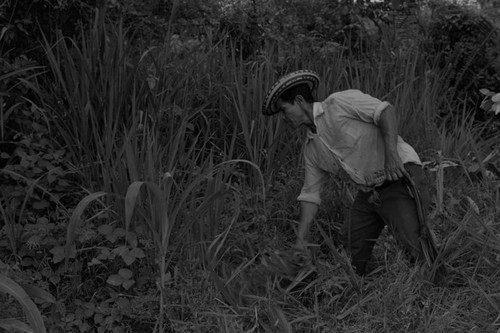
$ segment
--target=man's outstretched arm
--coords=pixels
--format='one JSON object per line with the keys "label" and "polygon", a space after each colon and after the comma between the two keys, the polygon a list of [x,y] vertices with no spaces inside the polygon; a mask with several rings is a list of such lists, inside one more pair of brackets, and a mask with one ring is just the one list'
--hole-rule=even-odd
{"label": "man's outstretched arm", "polygon": [[297,239],[294,247],[299,250],[304,250],[307,243],[308,233],[309,233],[310,225],[316,214],[318,210],[318,205],[315,203],[305,201],[301,201],[301,212],[299,222],[299,227],[297,233]]}

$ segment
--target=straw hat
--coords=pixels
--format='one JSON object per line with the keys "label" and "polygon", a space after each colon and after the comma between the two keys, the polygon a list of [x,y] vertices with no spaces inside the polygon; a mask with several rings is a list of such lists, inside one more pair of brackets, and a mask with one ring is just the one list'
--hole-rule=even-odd
{"label": "straw hat", "polygon": [[272,115],[278,112],[276,109],[275,104],[276,102],[284,91],[292,87],[303,83],[307,83],[312,90],[318,86],[320,80],[318,74],[310,70],[300,70],[288,74],[279,79],[269,90],[265,98],[262,111],[264,115]]}

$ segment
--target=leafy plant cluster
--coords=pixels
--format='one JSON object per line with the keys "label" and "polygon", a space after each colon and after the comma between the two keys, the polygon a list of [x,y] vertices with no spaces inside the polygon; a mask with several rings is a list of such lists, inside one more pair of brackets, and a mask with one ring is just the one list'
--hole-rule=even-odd
{"label": "leafy plant cluster", "polygon": [[456,6],[437,3],[434,11],[435,15],[431,20],[429,27],[429,48],[428,52],[433,61],[437,61],[439,67],[450,72],[448,83],[450,92],[454,99],[467,101],[469,108],[474,110],[478,119],[483,121],[487,119],[478,107],[478,102],[482,97],[479,92],[482,88],[494,89],[500,85],[500,53],[499,32],[495,25],[484,17],[473,12],[462,9]]}
{"label": "leafy plant cluster", "polygon": [[42,36],[46,36],[51,40],[55,37],[54,32],[61,29],[66,36],[77,36],[79,33],[80,25],[87,21],[90,10],[97,1],[91,0],[62,0],[58,1],[42,0],[29,1],[27,0],[9,0],[1,2],[0,11],[0,23],[2,30],[0,41],[3,50],[7,50],[2,55],[2,57],[7,57],[12,60],[21,55],[27,55],[31,59],[39,59]]}
{"label": "leafy plant cluster", "polygon": [[378,37],[373,37],[374,31],[381,32],[378,23],[385,24],[389,23],[388,14],[391,7],[384,3],[355,5],[334,1],[319,0],[308,2],[297,1],[271,2],[254,0],[252,1],[243,1],[243,5],[228,5],[221,18],[219,28],[229,34],[236,44],[240,43],[247,48],[244,52],[244,58],[259,55],[266,46],[272,45],[284,53],[284,62],[293,61],[290,53],[298,51],[305,52],[317,52],[334,53],[339,51],[345,46],[349,52],[357,53],[375,45],[378,41]]}

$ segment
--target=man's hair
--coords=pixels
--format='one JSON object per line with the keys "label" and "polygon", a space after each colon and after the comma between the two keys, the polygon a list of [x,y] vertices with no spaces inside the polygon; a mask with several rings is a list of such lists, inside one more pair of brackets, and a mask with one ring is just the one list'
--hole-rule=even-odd
{"label": "man's hair", "polygon": [[305,101],[309,103],[313,103],[315,101],[310,88],[308,84],[304,83],[297,85],[290,88],[286,90],[281,94],[279,98],[280,98],[285,102],[292,104],[293,104],[297,95],[301,95],[305,100]]}

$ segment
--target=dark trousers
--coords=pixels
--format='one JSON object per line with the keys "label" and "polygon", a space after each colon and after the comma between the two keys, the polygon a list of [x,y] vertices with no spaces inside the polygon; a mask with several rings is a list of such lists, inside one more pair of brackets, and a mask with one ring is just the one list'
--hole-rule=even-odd
{"label": "dark trousers", "polygon": [[[387,182],[370,192],[359,191],[350,210],[349,216],[341,231],[341,237],[344,246],[351,255],[352,263],[358,274],[362,275],[366,273],[366,266],[369,260],[376,241],[385,225],[388,225],[390,231],[412,260],[421,257],[422,251],[419,239],[420,233],[420,224],[418,217],[416,203],[409,189],[403,179],[393,182]],[[410,163],[405,165],[405,168],[411,176],[420,192],[422,200],[422,205],[426,208],[429,196],[426,188],[423,184],[423,171],[421,166]]]}

